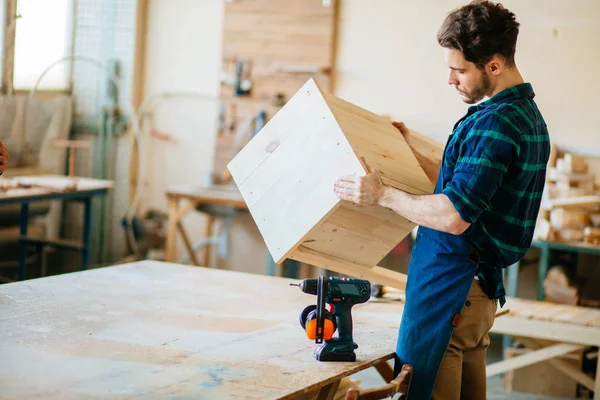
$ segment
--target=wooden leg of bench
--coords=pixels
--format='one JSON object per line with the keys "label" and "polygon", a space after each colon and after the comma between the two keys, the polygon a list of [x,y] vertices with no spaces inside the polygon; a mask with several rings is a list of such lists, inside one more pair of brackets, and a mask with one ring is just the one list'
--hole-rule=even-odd
{"label": "wooden leg of bench", "polygon": [[600,400],[600,354],[599,354],[597,362],[597,367],[595,381],[594,400]]}
{"label": "wooden leg of bench", "polygon": [[407,396],[409,391],[412,372],[412,367],[408,365],[404,365],[401,371],[396,378],[386,385],[380,388],[363,390],[353,389],[348,390],[346,397],[346,400],[379,400],[388,398],[400,393],[399,400],[409,400]]}
{"label": "wooden leg of bench", "polygon": [[[595,383],[594,380],[580,370],[575,368],[568,363],[559,359],[551,359],[547,361],[549,362],[552,366],[565,374],[584,386],[588,389],[594,391],[594,387]],[[542,348],[542,346],[536,339],[523,337],[516,337],[517,340],[524,345],[529,349],[536,350]]]}
{"label": "wooden leg of bench", "polygon": [[334,382],[323,387],[320,391],[317,397],[317,400],[333,400],[335,396],[337,390],[340,384],[341,380],[338,380]]}
{"label": "wooden leg of bench", "polygon": [[387,383],[391,382],[394,378],[393,373],[393,369],[386,360],[383,362],[375,365],[376,370],[377,370],[380,375],[384,380]]}

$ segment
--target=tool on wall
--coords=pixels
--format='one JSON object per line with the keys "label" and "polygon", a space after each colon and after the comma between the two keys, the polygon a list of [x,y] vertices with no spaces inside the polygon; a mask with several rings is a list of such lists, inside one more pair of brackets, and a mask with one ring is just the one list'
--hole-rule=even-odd
{"label": "tool on wall", "polygon": [[236,72],[235,89],[234,94],[237,96],[246,96],[251,94],[252,88],[252,83],[251,79],[252,69],[253,64],[252,61],[238,60],[236,64]]}
{"label": "tool on wall", "polygon": [[[315,358],[319,361],[356,361],[356,353],[353,351],[359,347],[353,340],[353,327],[351,310],[354,305],[367,302],[371,293],[370,282],[362,279],[319,276],[319,278],[313,278],[305,279],[297,284],[289,284],[293,286],[298,286],[303,292],[317,296],[317,305],[307,306],[300,315],[300,323],[309,338],[319,345],[315,351]],[[337,329],[339,337],[332,337]],[[325,309],[327,303],[329,310]]]}

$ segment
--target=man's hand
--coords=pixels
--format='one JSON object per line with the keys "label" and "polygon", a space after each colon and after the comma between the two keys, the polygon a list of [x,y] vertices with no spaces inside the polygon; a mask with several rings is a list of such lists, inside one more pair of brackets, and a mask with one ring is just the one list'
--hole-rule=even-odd
{"label": "man's hand", "polygon": [[397,122],[395,121],[391,124],[395,127],[400,131],[406,141],[410,144],[410,132],[403,122]]}
{"label": "man's hand", "polygon": [[8,163],[10,157],[9,154],[7,147],[0,141],[0,174],[2,174],[5,170]]}
{"label": "man's hand", "polygon": [[384,193],[385,187],[378,172],[370,168],[363,159],[364,164],[368,171],[366,176],[345,175],[339,178],[334,185],[334,191],[339,199],[352,202],[357,205],[366,206],[377,204]]}

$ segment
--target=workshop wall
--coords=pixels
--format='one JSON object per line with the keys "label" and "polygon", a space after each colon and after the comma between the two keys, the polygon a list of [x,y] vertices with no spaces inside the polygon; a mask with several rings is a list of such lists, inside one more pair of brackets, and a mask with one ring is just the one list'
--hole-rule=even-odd
{"label": "workshop wall", "polygon": [[[154,137],[146,130],[141,156],[145,165],[143,173],[145,184],[141,203],[143,210],[154,209],[167,211],[165,190],[172,185],[201,186],[206,184],[213,161],[217,123],[223,12],[223,0],[178,0],[176,5],[170,0],[149,0],[147,32],[144,99],[154,98],[158,101],[155,106],[149,108],[145,126],[151,126],[154,130],[171,136],[171,140],[161,140]],[[204,220],[198,213],[190,213],[183,222],[192,238],[201,238],[204,233]],[[160,93],[186,92],[206,95],[207,99],[160,98]]]}
{"label": "workshop wall", "polygon": [[[447,83],[447,71],[443,51],[437,44],[436,33],[447,12],[467,1],[443,0],[416,2],[389,0],[379,0],[374,3],[357,0],[345,0],[341,2],[337,80],[338,95],[378,113],[389,114],[422,133],[442,139],[449,134],[453,125],[468,108]],[[536,0],[506,0],[501,3],[514,12],[522,25],[517,46],[516,62],[526,81],[532,82],[537,95],[536,100],[547,121],[552,138],[562,148],[600,155],[600,114],[596,111],[600,100],[600,81],[594,79],[600,60],[600,2],[593,0],[544,2],[544,8]]]}
{"label": "workshop wall", "polygon": [[[468,108],[447,84],[447,70],[442,49],[437,45],[435,34],[447,12],[467,1],[439,0],[415,3],[404,0],[379,0],[372,2],[357,0],[342,0],[340,11],[335,94],[377,113],[388,114],[429,136],[444,140],[455,122]],[[535,0],[507,0],[502,3],[514,11],[522,24],[516,60],[526,80],[533,82],[539,105],[547,120],[553,139],[564,148],[600,155],[600,115],[596,111],[600,98],[600,82],[594,79],[594,69],[600,62],[600,2],[589,0],[578,1],[558,0],[546,4],[542,10]],[[223,23],[223,0],[178,0],[176,7],[168,0],[150,0],[146,72],[146,96],[164,90],[188,89],[216,96],[218,92]],[[154,128],[174,135],[173,142],[154,141],[151,152],[146,153],[154,169],[148,171],[148,186],[145,190],[145,207],[158,207],[166,211],[164,189],[173,184],[204,184],[213,161],[218,108],[216,104],[168,101],[154,112]],[[251,218],[236,220],[232,234],[231,254],[223,267],[264,272],[265,249]],[[200,216],[190,215],[184,222],[192,237],[201,237],[204,226]]]}

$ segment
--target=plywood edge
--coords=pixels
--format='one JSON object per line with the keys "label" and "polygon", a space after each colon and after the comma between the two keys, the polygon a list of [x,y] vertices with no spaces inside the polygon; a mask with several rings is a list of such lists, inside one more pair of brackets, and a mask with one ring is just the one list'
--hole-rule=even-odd
{"label": "plywood edge", "polygon": [[364,266],[340,259],[310,249],[301,245],[289,256],[289,258],[318,267],[358,278],[366,279],[374,283],[392,287],[404,291],[406,287],[407,275],[405,274],[377,266],[372,267]]}

